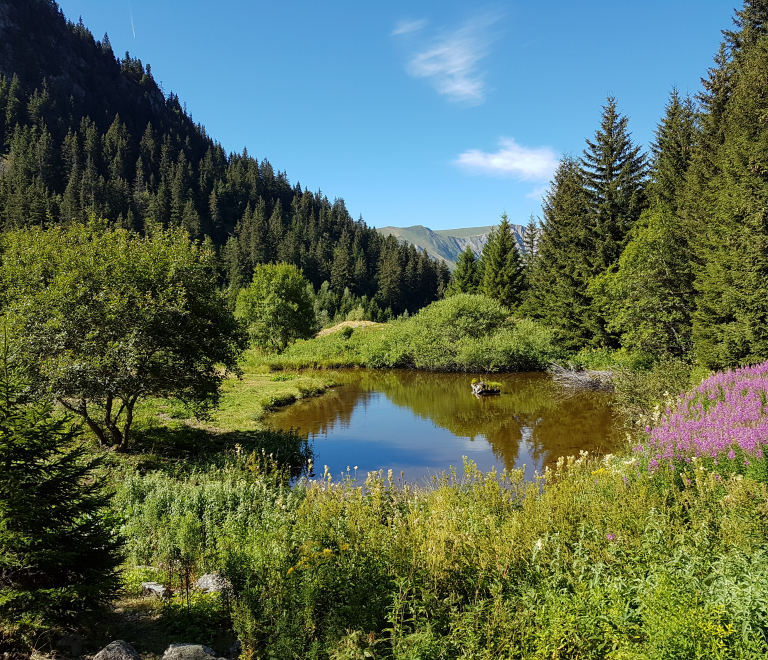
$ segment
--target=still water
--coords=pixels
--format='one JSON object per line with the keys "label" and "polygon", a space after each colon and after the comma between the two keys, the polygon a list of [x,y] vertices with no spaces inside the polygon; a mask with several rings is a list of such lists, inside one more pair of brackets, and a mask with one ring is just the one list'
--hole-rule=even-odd
{"label": "still water", "polygon": [[535,373],[494,375],[492,379],[502,383],[501,395],[476,398],[469,387],[473,374],[442,374],[405,370],[350,370],[337,373],[339,385],[321,397],[302,401],[272,415],[266,420],[276,429],[296,429],[314,442],[315,474],[321,474],[326,464],[335,478],[357,465],[357,478],[364,481],[367,471],[392,469],[397,477],[402,470],[408,483],[420,483],[428,476],[456,466],[461,471],[463,455],[474,461],[481,470],[526,467],[526,477],[532,478],[535,471],[556,462],[559,456],[577,454],[580,450],[609,452],[619,439],[613,421],[609,394],[588,391],[568,392],[553,384],[548,375]]}

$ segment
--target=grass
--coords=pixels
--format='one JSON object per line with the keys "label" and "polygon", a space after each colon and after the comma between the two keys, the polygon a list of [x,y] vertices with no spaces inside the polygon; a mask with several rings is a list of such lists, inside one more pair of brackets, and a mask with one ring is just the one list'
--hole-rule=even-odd
{"label": "grass", "polygon": [[495,301],[478,295],[461,294],[433,303],[412,317],[387,324],[357,328],[348,327],[310,340],[296,342],[280,354],[266,355],[259,359],[262,366],[273,369],[332,368],[362,366],[377,368],[413,368],[432,371],[499,372],[544,370],[551,361],[562,355],[554,344],[554,333],[532,320],[512,318],[509,310]]}
{"label": "grass", "polygon": [[768,502],[766,484],[747,479],[720,480],[702,472],[679,484],[666,472],[646,473],[631,455],[592,459],[585,455],[564,460],[536,483],[524,482],[521,471],[480,473],[471,462],[423,487],[396,487],[389,477],[373,473],[365,483],[321,481],[286,490],[267,474],[233,463],[223,470],[172,480],[134,480],[123,485],[116,501],[129,514],[131,558],[135,562],[161,562],[170,539],[182,539],[185,520],[202,520],[195,562],[223,568],[236,586],[232,620],[247,657],[316,658],[752,658],[767,653],[768,613],[764,605],[768,596],[764,518]]}

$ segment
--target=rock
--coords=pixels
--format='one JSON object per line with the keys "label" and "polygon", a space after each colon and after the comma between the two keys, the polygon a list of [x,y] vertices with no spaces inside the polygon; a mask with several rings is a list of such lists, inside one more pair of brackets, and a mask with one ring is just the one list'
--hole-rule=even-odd
{"label": "rock", "polygon": [[143,582],[141,585],[143,595],[155,596],[161,598],[169,598],[172,594],[171,590],[156,582]]}
{"label": "rock", "polygon": [[110,643],[95,656],[93,660],[141,660],[139,655],[131,645],[122,640],[117,640]]}
{"label": "rock", "polygon": [[239,659],[242,648],[241,642],[238,640],[229,648],[229,656],[231,660],[237,660]]}
{"label": "rock", "polygon": [[218,658],[216,654],[210,647],[197,644],[185,643],[180,643],[176,644],[171,644],[166,650],[161,660],[210,660]]}
{"label": "rock", "polygon": [[59,639],[56,643],[56,647],[68,655],[78,657],[82,654],[82,636],[75,634],[69,634]]}
{"label": "rock", "polygon": [[218,571],[213,571],[215,572],[205,574],[198,579],[196,583],[197,588],[201,590],[205,593],[219,593],[224,591],[231,590],[232,584]]}

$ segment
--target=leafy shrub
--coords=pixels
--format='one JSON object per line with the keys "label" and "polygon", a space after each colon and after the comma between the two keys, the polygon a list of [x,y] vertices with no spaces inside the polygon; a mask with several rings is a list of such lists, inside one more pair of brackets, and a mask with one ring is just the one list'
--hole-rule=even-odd
{"label": "leafy shrub", "polygon": [[553,344],[553,333],[536,322],[528,319],[517,320],[509,318],[509,310],[495,301],[480,295],[459,294],[432,304],[410,319],[390,325],[388,329],[363,346],[362,363],[373,367],[413,367],[426,370],[447,371],[481,371],[488,372],[534,370],[543,368],[558,355]]}

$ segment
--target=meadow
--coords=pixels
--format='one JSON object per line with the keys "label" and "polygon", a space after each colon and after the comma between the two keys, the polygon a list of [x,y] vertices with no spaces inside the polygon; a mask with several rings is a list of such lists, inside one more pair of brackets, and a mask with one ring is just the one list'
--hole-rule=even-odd
{"label": "meadow", "polygon": [[[198,619],[232,626],[247,658],[756,658],[768,653],[768,571],[765,567],[768,484],[761,447],[764,440],[768,365],[712,375],[688,394],[666,396],[667,404],[650,411],[640,438],[615,456],[570,456],[530,483],[518,471],[481,473],[470,461],[422,486],[404,483],[390,473],[370,473],[363,484],[351,475],[338,482],[326,475],[291,483],[275,461],[260,453],[230,452],[224,462],[173,475],[161,471],[129,475],[119,484],[113,506],[123,517],[129,564],[180,586],[184,575],[222,569],[233,583],[232,599],[197,599],[187,605]],[[714,442],[709,429],[722,429]]]}

